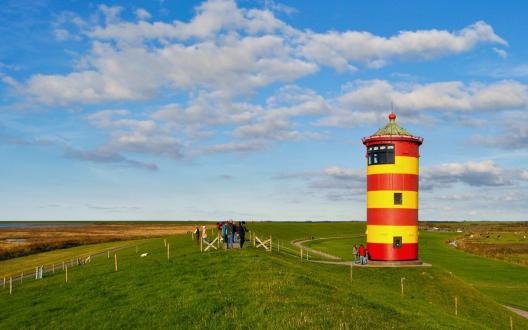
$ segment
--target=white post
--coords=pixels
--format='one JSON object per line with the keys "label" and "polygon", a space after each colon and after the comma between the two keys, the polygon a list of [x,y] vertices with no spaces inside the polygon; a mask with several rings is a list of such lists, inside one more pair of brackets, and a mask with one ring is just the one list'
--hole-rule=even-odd
{"label": "white post", "polygon": [[10,277],[9,290],[10,288],[10,296],[12,293],[12,277]]}
{"label": "white post", "polygon": [[303,250],[301,246],[300,251],[301,262],[303,259]]}
{"label": "white post", "polygon": [[454,299],[455,303],[455,314],[457,317],[458,313],[458,299],[456,295]]}
{"label": "white post", "polygon": [[116,273],[118,270],[118,263],[117,254],[114,254],[115,271]]}
{"label": "white post", "polygon": [[167,244],[167,259],[170,260],[170,244]]}
{"label": "white post", "polygon": [[352,283],[353,277],[353,264],[350,264],[350,280]]}
{"label": "white post", "polygon": [[107,257],[109,260],[110,256],[110,252],[109,254],[110,250],[109,248],[107,251]]}
{"label": "white post", "polygon": [[403,298],[404,294],[404,283],[403,285],[405,278],[401,278],[401,295]]}
{"label": "white post", "polygon": [[68,280],[68,268],[66,264],[65,269],[65,281],[67,284]]}

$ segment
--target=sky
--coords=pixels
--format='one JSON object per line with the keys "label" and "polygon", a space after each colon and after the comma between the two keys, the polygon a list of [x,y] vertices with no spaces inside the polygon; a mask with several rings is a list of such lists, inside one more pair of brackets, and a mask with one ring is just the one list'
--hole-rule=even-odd
{"label": "sky", "polygon": [[222,220],[366,220],[366,175],[365,148],[360,140],[388,123],[387,116],[393,108],[399,125],[425,140],[420,150],[420,220],[528,220],[528,44],[526,40],[528,3],[524,1],[375,1],[277,1],[273,0],[145,1],[80,1],[4,0],[0,6],[0,220]]}

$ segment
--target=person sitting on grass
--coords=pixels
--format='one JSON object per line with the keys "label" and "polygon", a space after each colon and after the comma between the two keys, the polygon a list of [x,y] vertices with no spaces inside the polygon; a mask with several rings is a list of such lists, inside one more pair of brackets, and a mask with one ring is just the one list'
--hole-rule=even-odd
{"label": "person sitting on grass", "polygon": [[352,251],[353,253],[354,260],[354,264],[357,264],[358,262],[358,249],[356,244],[354,244],[353,247]]}

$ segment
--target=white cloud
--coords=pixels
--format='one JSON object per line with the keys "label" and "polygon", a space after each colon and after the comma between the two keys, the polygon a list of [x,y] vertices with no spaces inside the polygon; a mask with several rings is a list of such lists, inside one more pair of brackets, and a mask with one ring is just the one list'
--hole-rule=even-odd
{"label": "white cloud", "polygon": [[528,114],[524,111],[510,111],[502,114],[499,118],[498,125],[501,129],[498,135],[494,136],[485,135],[487,136],[478,135],[472,138],[472,142],[491,146],[500,147],[513,148],[517,149],[520,148],[528,148],[528,125],[525,124],[528,122]]}
{"label": "white cloud", "polygon": [[148,11],[142,8],[139,8],[135,10],[135,14],[138,19],[141,20],[146,21],[144,20],[149,20],[152,16]]}
{"label": "white cloud", "polygon": [[331,103],[331,113],[317,121],[320,126],[352,127],[367,123],[376,123],[383,122],[387,112],[393,104],[399,114],[406,116],[406,123],[417,123],[434,122],[431,112],[425,112],[431,109],[438,113],[447,114],[452,113],[461,116],[461,123],[482,125],[482,121],[471,120],[466,114],[481,112],[494,112],[515,109],[528,109],[528,85],[513,80],[504,80],[486,84],[477,82],[466,84],[460,81],[437,82],[424,84],[394,83],[383,80],[376,80],[362,81],[358,80],[344,85],[342,94],[326,102]]}
{"label": "white cloud", "polygon": [[461,30],[452,33],[444,30],[435,30],[402,31],[397,35],[387,38],[374,35],[368,32],[349,31],[343,32],[332,31],[325,33],[308,33],[300,47],[303,54],[307,57],[325,65],[329,65],[340,71],[355,70],[350,66],[349,61],[361,62],[375,68],[386,65],[392,58],[406,58],[429,59],[448,54],[454,54],[468,51],[480,43],[490,43],[506,45],[506,41],[496,35],[491,26],[484,22],[479,21]]}
{"label": "white cloud", "polygon": [[444,55],[469,51],[481,43],[507,44],[494,33],[492,27],[481,21],[456,32],[433,30],[405,31],[388,38],[365,32],[354,31],[317,33],[296,29],[275,17],[272,11],[265,9],[240,9],[233,0],[210,0],[198,6],[194,17],[188,22],[144,21],[148,16],[146,11],[139,9],[135,12],[141,19],[135,22],[123,20],[120,15],[124,8],[99,5],[99,11],[104,18],[89,24],[71,14],[64,14],[56,25],[56,34],[60,39],[86,37],[93,43],[91,49],[81,56],[79,70],[64,74],[35,74],[24,83],[26,93],[39,102],[50,104],[100,103],[151,99],[159,95],[161,90],[191,93],[202,90],[217,91],[233,95],[248,95],[261,88],[279,82],[291,82],[318,71],[321,66],[329,66],[341,71],[355,71],[358,64],[379,67],[388,64],[393,58],[411,58],[428,59]]}
{"label": "white cloud", "polygon": [[495,48],[494,46],[493,50],[500,58],[505,59],[508,57],[508,53],[503,49]]}
{"label": "white cloud", "polygon": [[484,160],[486,161],[459,163],[450,163],[432,166],[424,168],[421,172],[421,180],[426,187],[433,187],[439,185],[448,185],[453,183],[460,182],[473,186],[509,186],[514,184],[514,179],[522,177],[520,170],[504,169],[496,163],[490,160]]}

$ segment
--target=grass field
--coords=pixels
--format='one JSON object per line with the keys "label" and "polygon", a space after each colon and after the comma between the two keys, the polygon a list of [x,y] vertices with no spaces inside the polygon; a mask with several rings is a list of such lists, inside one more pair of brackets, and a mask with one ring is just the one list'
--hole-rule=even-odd
{"label": "grass field", "polygon": [[[102,257],[94,259],[90,264],[69,269],[69,283],[64,283],[64,274],[60,272],[38,281],[33,280],[15,285],[13,296],[5,289],[0,291],[1,329],[35,328],[168,328],[205,328],[234,329],[305,328],[343,329],[351,328],[402,329],[508,329],[511,316],[516,329],[528,328],[528,321],[502,308],[497,302],[522,299],[509,292],[501,298],[492,290],[487,291],[474,283],[489,283],[490,278],[501,276],[503,264],[499,261],[474,259],[479,258],[443,245],[444,236],[435,234],[422,237],[422,258],[434,264],[432,268],[396,269],[355,268],[351,282],[349,267],[310,263],[285,254],[253,249],[208,252],[202,254],[188,235],[168,237],[172,256],[168,261],[162,239],[148,239],[139,246],[139,253],[150,252],[147,258],[139,258],[134,247],[118,251],[119,270],[115,273],[113,260]],[[270,236],[286,245],[292,240],[312,237],[337,237],[360,235],[364,229],[364,223],[256,223],[247,225],[264,236]],[[507,281],[522,280],[526,286],[526,267],[520,266],[519,273],[511,274]],[[399,280],[405,276],[405,295],[401,297]],[[458,317],[454,312],[454,296],[458,298]],[[340,248],[347,240],[334,240]],[[453,261],[452,252],[459,259]],[[482,262],[486,269],[478,268]],[[516,306],[524,307],[524,302]]]}

